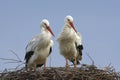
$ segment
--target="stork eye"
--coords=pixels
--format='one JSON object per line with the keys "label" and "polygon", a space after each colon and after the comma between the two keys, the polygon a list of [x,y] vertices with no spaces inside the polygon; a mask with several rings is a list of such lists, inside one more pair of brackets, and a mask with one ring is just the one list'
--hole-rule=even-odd
{"label": "stork eye", "polygon": [[67,20],[70,21],[70,19]]}
{"label": "stork eye", "polygon": [[48,24],[44,23],[45,26],[48,26],[46,25]]}

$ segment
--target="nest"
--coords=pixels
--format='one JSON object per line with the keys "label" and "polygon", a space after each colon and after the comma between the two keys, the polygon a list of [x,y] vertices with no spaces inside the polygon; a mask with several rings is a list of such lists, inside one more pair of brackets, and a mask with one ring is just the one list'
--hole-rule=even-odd
{"label": "nest", "polygon": [[35,70],[26,71],[25,68],[19,69],[20,70],[11,71],[7,71],[7,70],[0,73],[0,80],[120,80],[120,73],[116,72],[115,71],[114,69],[110,67],[106,67],[103,69],[99,69],[95,66],[91,65],[83,65],[80,67],[75,69],[72,67],[71,67],[66,70],[65,67],[55,67],[47,68],[45,72],[44,72],[42,68],[42,70],[34,71]]}

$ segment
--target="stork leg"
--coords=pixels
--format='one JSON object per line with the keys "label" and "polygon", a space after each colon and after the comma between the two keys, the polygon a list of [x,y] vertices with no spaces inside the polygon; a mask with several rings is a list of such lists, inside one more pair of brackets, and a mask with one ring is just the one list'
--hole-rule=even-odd
{"label": "stork leg", "polygon": [[34,71],[36,71],[36,62],[34,62]]}
{"label": "stork leg", "polygon": [[46,62],[45,60],[44,67],[44,73],[46,70]]}
{"label": "stork leg", "polygon": [[74,69],[76,69],[77,60],[76,59],[76,54],[74,54]]}
{"label": "stork leg", "polygon": [[68,58],[66,58],[66,69],[70,68],[69,67],[68,62]]}
{"label": "stork leg", "polygon": [[31,70],[31,67],[28,67],[27,64],[27,62],[25,68],[27,72]]}
{"label": "stork leg", "polygon": [[36,63],[37,61],[35,59],[34,64],[34,71],[36,71],[36,65],[37,67]]}

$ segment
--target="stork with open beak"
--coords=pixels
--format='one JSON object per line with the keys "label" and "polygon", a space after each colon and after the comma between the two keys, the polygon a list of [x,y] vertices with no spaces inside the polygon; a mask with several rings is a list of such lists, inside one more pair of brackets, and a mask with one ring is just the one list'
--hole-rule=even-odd
{"label": "stork with open beak", "polygon": [[74,68],[76,68],[76,65],[79,64],[80,64],[79,61],[80,60],[82,59],[82,52],[83,48],[82,43],[82,38],[79,32],[77,32],[75,28],[73,23],[73,19],[72,16],[69,15],[65,17],[65,23],[62,31],[57,39],[58,43],[59,43],[60,53],[65,57],[66,61],[66,68],[68,68],[69,67],[68,62],[68,60],[72,62],[74,64]]}
{"label": "stork with open beak", "polygon": [[26,63],[26,68],[31,67],[33,67],[36,71],[36,67],[41,67],[44,63],[44,70],[46,70],[46,60],[47,58],[50,54],[52,50],[53,42],[51,39],[52,35],[53,37],[54,35],[50,27],[49,22],[47,19],[43,19],[41,22],[41,26],[40,24],[41,29],[41,33],[33,37],[32,39],[28,44],[26,48],[26,53],[25,57]]}

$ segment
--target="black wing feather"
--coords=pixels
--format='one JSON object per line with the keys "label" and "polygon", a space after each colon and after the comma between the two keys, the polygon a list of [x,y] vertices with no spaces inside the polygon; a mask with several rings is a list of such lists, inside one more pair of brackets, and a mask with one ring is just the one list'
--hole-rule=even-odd
{"label": "black wing feather", "polygon": [[76,47],[80,55],[82,56],[83,45],[79,45]]}
{"label": "black wing feather", "polygon": [[[77,43],[75,43],[76,47],[77,50],[80,55],[81,57],[82,55],[83,45],[77,45]],[[77,60],[77,64],[80,64],[79,59]],[[74,59],[70,61],[73,63],[74,64],[75,59],[74,61]]]}
{"label": "black wing feather", "polygon": [[30,52],[26,52],[25,58],[26,62],[27,64],[29,60],[30,59],[34,52],[35,51],[28,51]]}
{"label": "black wing feather", "polygon": [[49,55],[50,55],[52,51],[52,47],[50,47]]}

